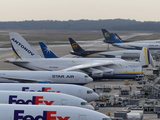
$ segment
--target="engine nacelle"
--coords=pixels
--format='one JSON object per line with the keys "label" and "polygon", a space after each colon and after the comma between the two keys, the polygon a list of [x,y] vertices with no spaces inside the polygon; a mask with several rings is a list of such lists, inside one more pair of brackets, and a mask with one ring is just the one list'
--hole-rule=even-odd
{"label": "engine nacelle", "polygon": [[103,75],[106,76],[112,76],[114,73],[114,69],[106,68],[104,69],[103,70]]}
{"label": "engine nacelle", "polygon": [[91,72],[91,76],[94,78],[98,78],[103,77],[103,71],[101,70],[95,70]]}

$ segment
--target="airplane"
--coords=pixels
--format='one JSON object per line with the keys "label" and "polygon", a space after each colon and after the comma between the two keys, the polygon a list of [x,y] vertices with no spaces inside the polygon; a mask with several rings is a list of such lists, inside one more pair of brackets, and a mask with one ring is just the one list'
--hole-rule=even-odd
{"label": "airplane", "polygon": [[113,46],[126,49],[136,49],[140,50],[144,47],[146,47],[150,50],[159,50],[160,48],[160,43],[153,42],[149,41],[151,42],[143,41],[145,42],[140,41],[142,42],[136,42],[138,41],[134,42],[127,43],[125,42],[124,44],[122,40],[117,34],[113,33],[109,33],[107,30],[103,29],[102,28],[102,32],[105,38],[104,42],[107,43],[112,44],[112,46]]}
{"label": "airplane", "polygon": [[0,91],[0,96],[2,96],[4,97],[0,97],[0,104],[20,104],[29,105],[27,104],[36,105],[58,105],[75,106],[80,107],[88,109],[94,110],[93,106],[89,104],[88,103],[87,101],[81,98],[75,96],[69,95],[63,93],[59,93],[43,92],[29,92],[13,91]]}
{"label": "airplane", "polygon": [[83,108],[70,106],[61,106],[57,105],[53,106],[41,105],[26,105],[8,104],[0,104],[0,118],[3,120],[112,120],[108,116],[99,112]]}
{"label": "airplane", "polygon": [[72,95],[83,99],[87,101],[88,102],[94,101],[94,100],[98,99],[99,95],[96,93],[91,89],[87,87],[77,85],[67,84],[45,84],[29,83],[1,83],[0,86],[0,90],[11,91],[15,91],[32,92],[43,92],[58,93],[62,93]]}
{"label": "airplane", "polygon": [[65,71],[77,71],[86,73],[94,79],[136,79],[140,77],[143,77],[142,72],[142,66],[147,67],[150,63],[154,68],[154,64],[153,59],[148,49],[144,47],[142,50],[140,57],[140,62],[125,61],[125,60],[117,58],[46,58],[42,58],[37,52],[20,34],[11,32],[10,34],[10,38],[12,46],[12,51],[13,49],[15,58],[8,59],[4,62],[12,63],[21,67],[23,67],[31,70],[35,70],[60,71],[58,70]]}
{"label": "airplane", "polygon": [[[94,50],[90,51],[86,51],[80,47],[81,46],[77,43],[71,38],[69,38],[70,43],[73,50],[73,51],[70,52],[71,54],[83,57],[96,58],[96,57],[99,58],[104,58],[102,57],[111,58],[120,58],[124,59],[133,58],[139,58],[140,56],[141,51],[139,50],[127,50],[111,51],[92,51]],[[47,54],[44,54],[45,53],[43,49],[47,47],[44,45],[46,44],[42,43],[40,45],[42,49],[44,55],[45,55],[45,58],[47,58],[47,56],[46,55],[49,55]],[[52,53],[51,49],[50,52],[51,53]],[[41,45],[44,44],[43,46]]]}
{"label": "airplane", "polygon": [[[124,43],[130,43],[128,42],[135,43],[160,43],[160,39],[154,40],[138,40],[134,41],[128,40],[123,40],[119,37],[121,36],[119,36],[115,33],[118,38]],[[114,43],[111,38],[112,37],[108,37],[108,36],[110,33],[105,29],[101,29],[102,32],[105,39],[104,42],[106,43],[110,43],[110,44]]]}
{"label": "airplane", "polygon": [[93,81],[93,79],[86,74],[81,72],[76,72],[72,71],[68,72],[52,71],[21,71],[15,70],[17,71],[9,70],[0,70],[0,81],[3,80],[3,81],[7,80],[16,81],[24,83],[30,82],[30,83],[34,82],[43,83],[57,83],[70,84],[74,84],[83,85]]}

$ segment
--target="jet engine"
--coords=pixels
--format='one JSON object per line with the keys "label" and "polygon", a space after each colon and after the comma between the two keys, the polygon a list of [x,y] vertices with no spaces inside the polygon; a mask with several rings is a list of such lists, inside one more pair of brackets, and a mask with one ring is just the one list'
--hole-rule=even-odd
{"label": "jet engine", "polygon": [[112,76],[114,73],[114,69],[109,68],[105,67],[99,67],[97,68],[103,71],[103,76]]}
{"label": "jet engine", "polygon": [[106,68],[104,69],[103,70],[103,75],[106,76],[112,76],[114,73],[114,69]]}
{"label": "jet engine", "polygon": [[103,77],[103,71],[98,69],[92,68],[88,68],[90,69],[86,69],[85,72],[86,73],[88,73],[91,77],[95,78],[99,78]]}
{"label": "jet engine", "polygon": [[94,70],[94,72],[93,70],[91,74],[93,78],[95,77],[98,78],[96,77],[100,78],[98,77],[103,77],[103,71],[101,70]]}

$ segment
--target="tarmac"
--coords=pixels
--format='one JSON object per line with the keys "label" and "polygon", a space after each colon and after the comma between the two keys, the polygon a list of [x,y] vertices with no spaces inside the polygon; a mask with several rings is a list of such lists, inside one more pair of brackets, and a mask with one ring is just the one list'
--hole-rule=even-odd
{"label": "tarmac", "polygon": [[[4,60],[8,58],[12,58],[13,56],[12,49],[10,48],[0,48],[0,69],[3,70],[27,70],[19,67],[9,63],[5,63]],[[107,46],[109,46],[105,43],[103,43],[103,38],[101,39],[90,41],[81,41],[80,44],[84,49],[91,50],[108,50]],[[111,87],[118,86],[124,87],[128,87],[128,85],[124,85],[124,80],[115,80],[109,79],[111,80],[107,80],[95,81],[84,86],[86,86],[90,88],[94,88],[94,86],[100,86],[107,85]],[[54,52],[55,52],[57,56],[62,57],[76,57],[74,56],[69,54],[69,50],[70,52],[72,50],[70,45],[68,44],[64,44],[66,45],[49,45],[50,49]],[[115,116],[114,115],[114,112],[119,111],[121,111],[126,108],[124,107],[100,107],[98,111],[102,113],[106,114],[109,112],[111,113],[111,117]],[[144,120],[158,120],[158,119],[156,114],[144,114]],[[131,87],[133,88],[132,91],[135,91],[137,86],[139,86],[139,83],[138,85],[137,81],[130,80],[129,82],[132,82],[133,84]],[[110,50],[122,50],[121,48],[117,48],[110,45],[109,44]],[[34,46],[37,51],[43,56],[39,46]],[[118,90],[114,90],[111,92],[107,94],[118,94],[119,92]],[[77,42],[79,43],[78,40]],[[124,37],[126,37],[125,35]]]}

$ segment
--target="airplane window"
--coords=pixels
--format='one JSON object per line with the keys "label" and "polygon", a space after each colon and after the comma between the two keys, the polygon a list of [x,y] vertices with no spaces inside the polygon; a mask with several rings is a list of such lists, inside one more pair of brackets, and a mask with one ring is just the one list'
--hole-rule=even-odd
{"label": "airplane window", "polygon": [[83,76],[87,78],[88,76],[87,75]]}
{"label": "airplane window", "polygon": [[81,102],[81,105],[87,105],[89,103],[85,102]]}
{"label": "airplane window", "polygon": [[88,89],[87,94],[90,94],[94,92],[90,90],[89,90]]}

